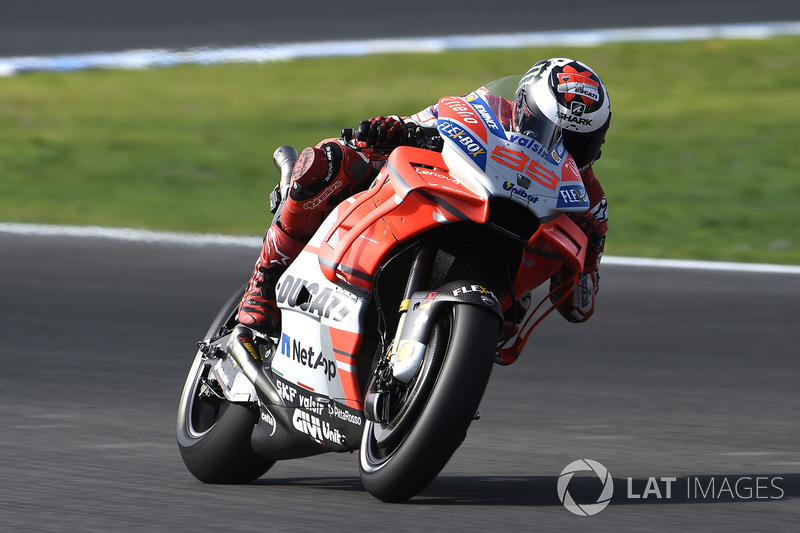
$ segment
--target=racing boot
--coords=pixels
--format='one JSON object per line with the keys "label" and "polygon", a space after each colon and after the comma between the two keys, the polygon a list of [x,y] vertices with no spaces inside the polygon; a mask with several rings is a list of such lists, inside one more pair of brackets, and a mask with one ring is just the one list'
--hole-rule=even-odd
{"label": "racing boot", "polygon": [[249,286],[240,304],[238,319],[241,323],[268,334],[277,334],[280,329],[280,314],[276,304],[275,287],[280,276],[304,247],[306,242],[339,202],[377,173],[368,160],[356,151],[333,140],[327,140],[320,143],[318,147],[304,149],[293,167],[289,191],[278,211],[277,220],[268,230],[260,256],[256,262]]}
{"label": "racing boot", "polygon": [[238,308],[238,319],[240,323],[267,334],[276,336],[280,331],[280,313],[277,307],[275,289],[278,280],[281,275],[301,251],[305,244],[289,235],[277,224],[272,224],[266,233],[261,253],[256,261],[250,281]]}

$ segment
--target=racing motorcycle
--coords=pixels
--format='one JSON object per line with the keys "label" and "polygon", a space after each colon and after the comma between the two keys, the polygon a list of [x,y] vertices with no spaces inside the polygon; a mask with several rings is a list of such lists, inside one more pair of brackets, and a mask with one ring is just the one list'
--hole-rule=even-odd
{"label": "racing motorcycle", "polygon": [[[405,501],[424,489],[438,474],[467,435],[495,363],[509,364],[520,354],[532,330],[555,305],[542,313],[520,311],[515,301],[549,279],[562,265],[577,273],[582,271],[588,238],[566,214],[589,209],[588,197],[575,163],[558,139],[552,146],[500,127],[498,102],[516,87],[517,78],[498,80],[467,96],[441,98],[436,128],[419,128],[412,141],[393,150],[371,187],[338,204],[275,286],[282,321],[280,334],[271,337],[236,322],[237,307],[246,285],[234,293],[221,309],[199,346],[180,398],[177,421],[177,439],[183,460],[193,476],[206,483],[247,483],[263,475],[275,462],[329,452],[358,452],[361,482],[374,497],[387,502]],[[274,155],[285,188],[298,152],[283,146]],[[522,324],[512,336],[501,331],[506,322]],[[343,138],[354,146],[352,130],[344,130]]]}

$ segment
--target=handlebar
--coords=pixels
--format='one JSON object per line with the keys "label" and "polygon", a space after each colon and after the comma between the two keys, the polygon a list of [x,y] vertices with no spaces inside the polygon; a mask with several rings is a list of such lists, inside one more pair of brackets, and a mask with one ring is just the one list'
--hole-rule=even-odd
{"label": "handlebar", "polygon": [[366,153],[373,153],[383,155],[388,155],[395,148],[401,145],[427,149],[439,152],[443,149],[443,141],[437,128],[418,126],[412,123],[408,123],[404,132],[402,143],[394,146],[380,147],[370,146],[368,141],[361,138],[361,131],[351,128],[343,128],[341,138],[353,149]]}

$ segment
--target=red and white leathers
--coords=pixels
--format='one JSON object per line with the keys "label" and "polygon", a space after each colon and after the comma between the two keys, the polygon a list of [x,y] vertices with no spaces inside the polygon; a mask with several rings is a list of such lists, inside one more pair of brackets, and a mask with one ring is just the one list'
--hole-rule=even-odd
{"label": "red and white leathers", "polygon": [[[275,303],[275,285],[278,278],[294,259],[322,222],[342,200],[367,188],[385,162],[385,156],[374,156],[350,148],[340,139],[325,139],[314,148],[308,147],[302,151],[292,173],[289,191],[264,239],[264,245],[254,269],[250,284],[240,304],[238,320],[242,323],[269,333],[278,330],[280,316]],[[581,172],[592,208],[589,212],[571,215],[588,236],[592,249],[587,254],[586,267],[580,275],[580,281],[569,296],[564,296],[569,287],[569,283],[552,295],[554,303],[564,297],[557,309],[570,322],[583,322],[592,315],[598,279],[597,268],[602,253],[607,224],[607,211],[604,193],[591,168]],[[425,127],[435,127],[438,113],[438,104],[403,119]],[[497,99],[493,108],[501,110],[498,117],[507,130],[511,114],[511,102],[486,93],[482,87],[484,98]],[[564,268],[551,277],[551,291],[573,276]]]}
{"label": "red and white leathers", "polygon": [[591,207],[586,213],[571,214],[570,216],[589,238],[583,273],[579,274],[578,283],[572,287],[570,296],[565,296],[566,289],[556,290],[571,278],[572,274],[564,267],[551,278],[550,290],[554,291],[551,300],[555,303],[561,301],[557,307],[558,312],[570,322],[579,323],[588,320],[593,313],[595,296],[599,287],[599,263],[602,257],[607,229],[608,211],[607,202],[602,188],[591,167],[580,173],[587,191]]}
{"label": "red and white leathers", "polygon": [[272,223],[265,236],[261,252],[256,262],[250,282],[239,306],[238,317],[239,322],[267,333],[279,332],[280,315],[276,305],[275,287],[279,277],[293,261],[322,222],[341,201],[359,191],[366,189],[382,165],[382,161],[372,161],[365,155],[347,146],[339,139],[325,139],[315,147],[308,147],[301,152],[292,172],[288,194],[281,204]]}

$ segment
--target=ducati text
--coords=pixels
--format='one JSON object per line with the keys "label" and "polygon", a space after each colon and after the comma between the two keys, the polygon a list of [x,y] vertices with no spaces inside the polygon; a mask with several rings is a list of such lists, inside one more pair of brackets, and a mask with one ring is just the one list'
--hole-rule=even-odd
{"label": "ducati text", "polygon": [[319,284],[287,275],[276,287],[277,302],[287,303],[290,307],[294,307],[311,314],[315,314],[321,318],[331,319],[335,321],[340,321],[347,317],[356,307],[357,299],[353,296],[337,288],[333,289],[327,287],[320,290]]}

